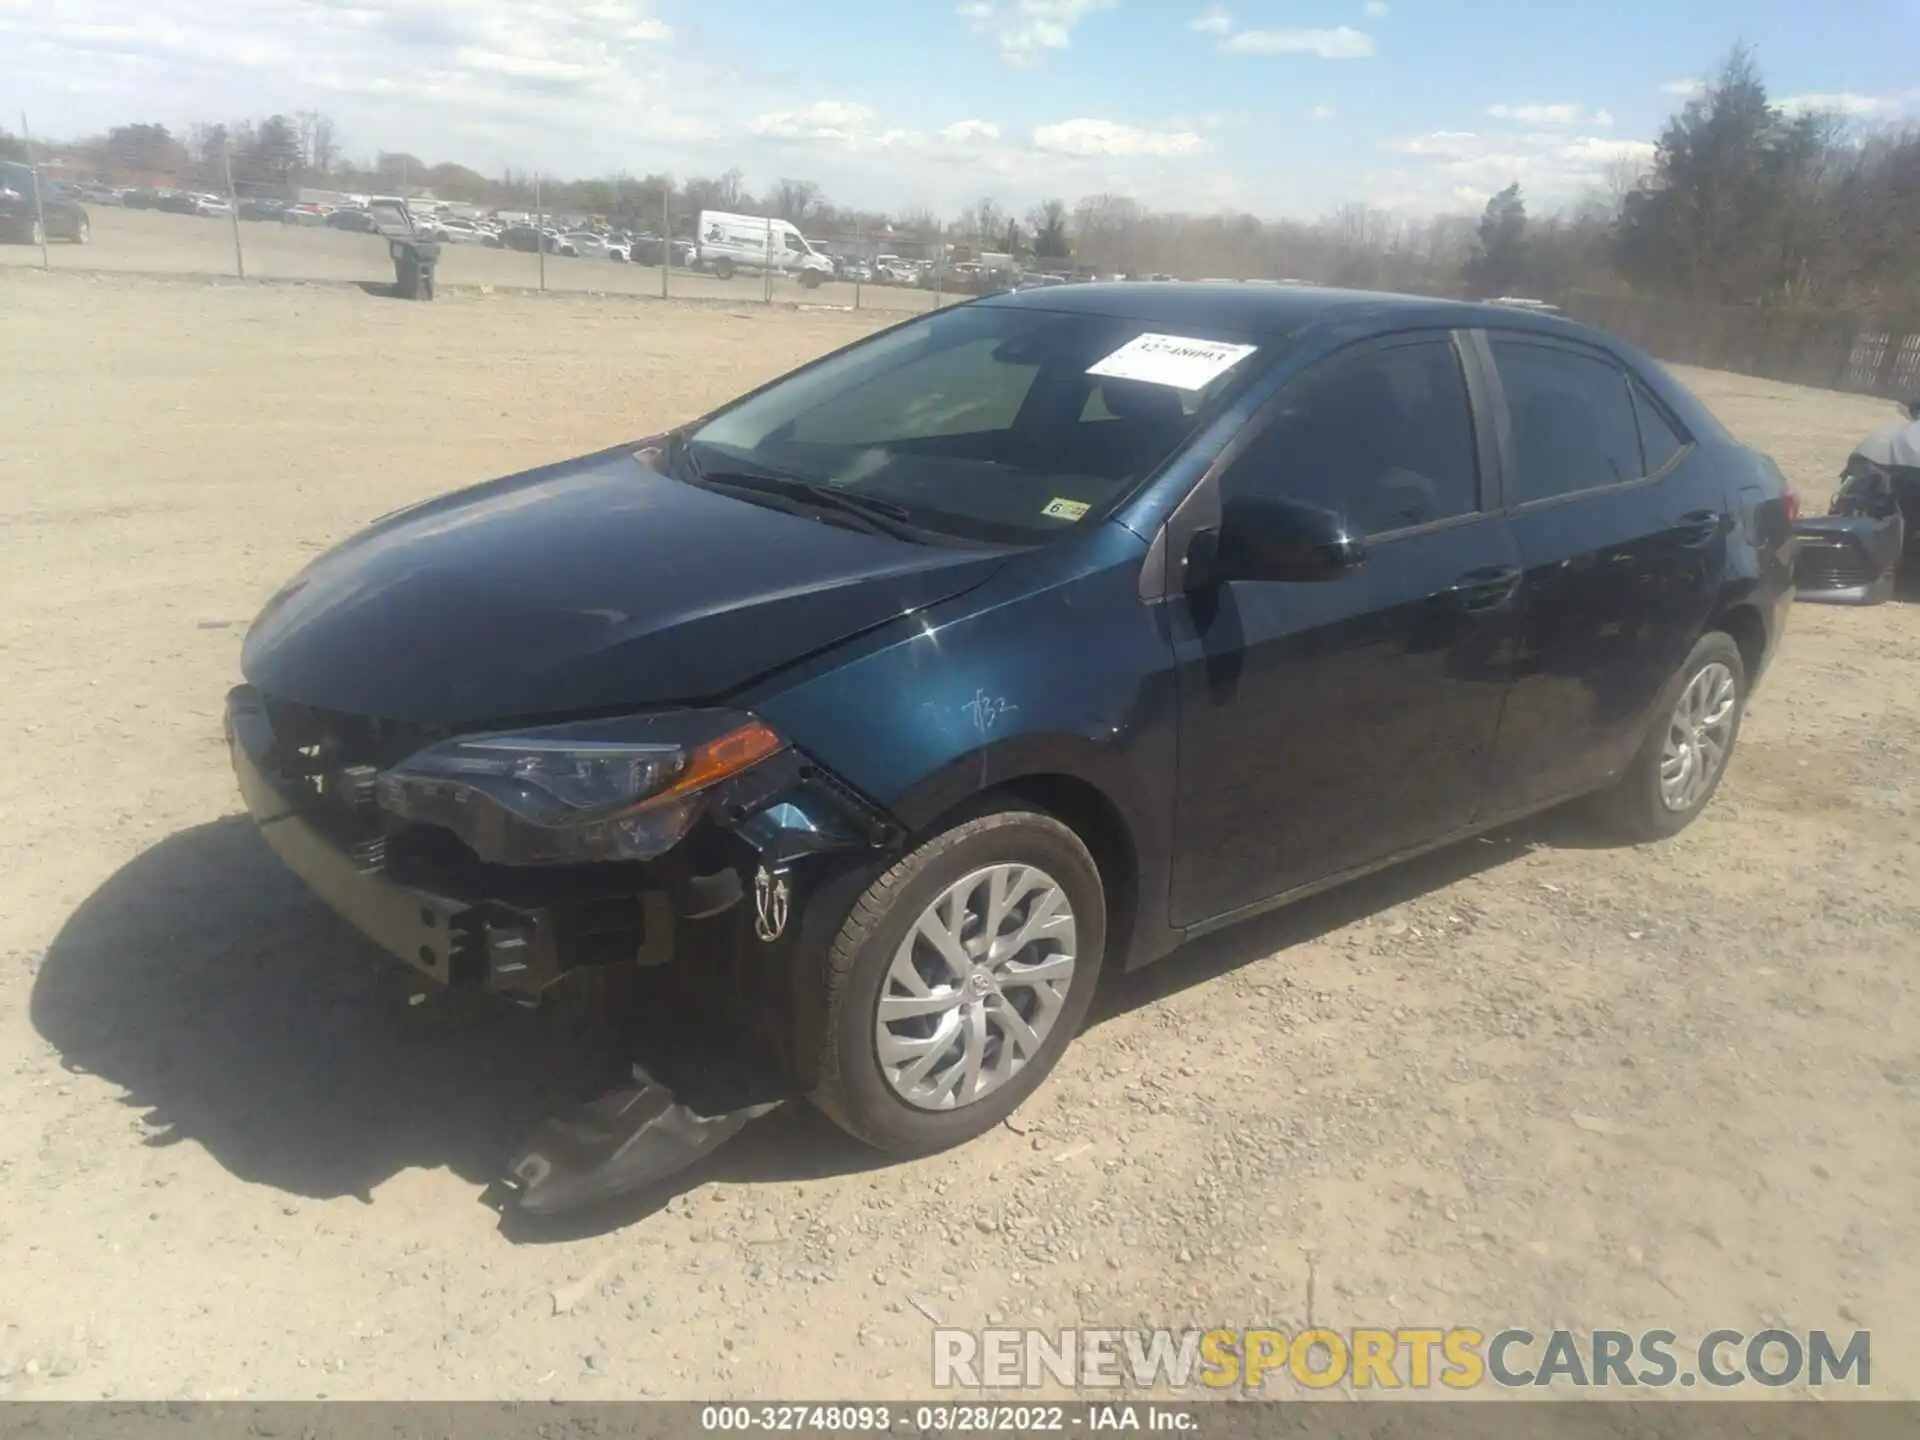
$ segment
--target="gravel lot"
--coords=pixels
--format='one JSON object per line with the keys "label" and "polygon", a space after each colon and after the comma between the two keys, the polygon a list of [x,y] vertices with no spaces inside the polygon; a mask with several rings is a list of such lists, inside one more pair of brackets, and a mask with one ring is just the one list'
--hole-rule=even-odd
{"label": "gravel lot", "polygon": [[[91,241],[84,247],[56,241],[47,247],[47,260],[54,269],[166,275],[235,276],[234,224],[227,218],[206,218],[110,207],[90,207]],[[548,255],[543,269],[540,256],[467,244],[445,244],[437,277],[440,287],[522,289],[660,297],[662,288],[661,268]],[[375,235],[244,220],[238,225],[247,277],[264,279],[388,283],[394,278],[385,240]],[[778,303],[917,312],[934,307],[933,293],[891,286],[831,284],[807,292],[792,280],[776,276],[770,291],[763,276],[740,275],[727,282],[677,267],[666,280],[670,296],[761,303],[770,298]],[[0,244],[0,266],[40,267],[43,254],[38,247]]]}
{"label": "gravel lot", "polygon": [[[1920,608],[1800,609],[1716,805],[1678,841],[1638,851],[1591,848],[1579,825],[1557,818],[1447,852],[1210,941],[1110,988],[1093,1027],[1022,1116],[960,1153],[885,1167],[798,1106],[754,1125],[662,1204],[658,1196],[557,1232],[517,1234],[480,1200],[497,1160],[582,1063],[580,1035],[539,1016],[407,998],[413,984],[306,897],[241,822],[217,722],[247,620],[308,554],[390,508],[462,483],[646,433],[880,322],[840,313],[463,291],[408,306],[342,286],[258,286],[0,269],[9,382],[0,388],[0,732],[0,1255],[0,1394],[24,1397],[924,1396],[930,1310],[954,1324],[1269,1324],[1526,1326],[1872,1330],[1875,1394],[1920,1397],[1920,1135],[1915,876],[1920,876]],[[1771,450],[1817,508],[1850,445],[1891,407],[1722,374],[1685,377],[1744,436]]]}

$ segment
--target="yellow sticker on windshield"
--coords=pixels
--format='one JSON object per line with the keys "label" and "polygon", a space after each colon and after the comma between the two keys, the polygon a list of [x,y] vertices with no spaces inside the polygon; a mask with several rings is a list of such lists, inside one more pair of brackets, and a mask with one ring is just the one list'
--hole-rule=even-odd
{"label": "yellow sticker on windshield", "polygon": [[1088,503],[1062,498],[1054,498],[1043,509],[1042,514],[1048,517],[1069,520],[1078,520],[1086,514],[1090,507]]}

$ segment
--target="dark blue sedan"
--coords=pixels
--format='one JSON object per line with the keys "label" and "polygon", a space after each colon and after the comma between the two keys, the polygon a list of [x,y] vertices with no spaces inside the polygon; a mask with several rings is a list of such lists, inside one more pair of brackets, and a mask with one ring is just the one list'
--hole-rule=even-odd
{"label": "dark blue sedan", "polygon": [[532,1001],[593,974],[630,1020],[637,1082],[551,1126],[512,1167],[530,1208],[550,1208],[662,1173],[768,1106],[802,1094],[855,1135],[891,1152],[925,1152],[978,1136],[1038,1087],[1082,1024],[1101,972],[1144,966],[1196,936],[1420,852],[1575,799],[1628,841],[1671,837],[1710,803],[1789,611],[1797,499],[1772,462],[1739,444],[1669,373],[1617,341],[1548,314],[1315,288],[1142,283],[1028,289],[917,317],[813,363],[671,433],[451,494],[394,514],[314,562],[271,602],[249,633],[228,723],[240,785],[269,842],[317,892],[386,948],[435,979]]}

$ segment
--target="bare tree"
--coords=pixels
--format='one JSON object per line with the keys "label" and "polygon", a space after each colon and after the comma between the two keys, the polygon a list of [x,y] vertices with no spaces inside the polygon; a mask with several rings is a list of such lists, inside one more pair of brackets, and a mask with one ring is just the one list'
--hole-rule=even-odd
{"label": "bare tree", "polygon": [[820,186],[810,180],[782,179],[774,186],[766,201],[767,207],[773,215],[787,220],[797,226],[804,227],[824,205]]}

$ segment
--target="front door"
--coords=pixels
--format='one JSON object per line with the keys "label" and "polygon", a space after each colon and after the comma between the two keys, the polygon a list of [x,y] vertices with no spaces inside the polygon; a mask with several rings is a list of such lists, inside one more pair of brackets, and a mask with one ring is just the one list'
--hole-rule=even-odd
{"label": "front door", "polygon": [[1510,676],[1518,556],[1506,521],[1483,491],[1480,446],[1456,337],[1439,330],[1341,352],[1290,383],[1220,481],[1223,500],[1243,491],[1270,491],[1339,511],[1369,539],[1366,563],[1342,578],[1309,583],[1234,582],[1172,600],[1169,611],[1179,668],[1180,739],[1172,909],[1177,925],[1199,923],[1411,848],[1469,824],[1476,814]]}

